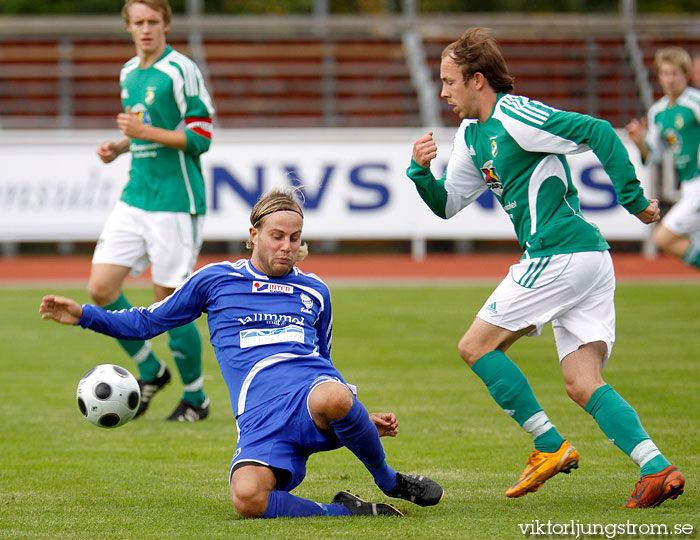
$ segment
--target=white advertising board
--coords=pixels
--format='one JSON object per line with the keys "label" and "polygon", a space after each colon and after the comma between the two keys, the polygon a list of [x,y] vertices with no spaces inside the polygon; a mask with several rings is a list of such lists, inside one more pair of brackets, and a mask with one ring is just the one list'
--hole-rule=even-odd
{"label": "white advertising board", "polygon": [[[242,240],[247,238],[250,208],[259,195],[276,186],[302,186],[306,200],[305,239],[514,239],[513,225],[489,193],[447,222],[431,214],[404,173],[410,161],[413,141],[424,132],[418,129],[321,130],[218,130],[210,150],[202,157],[209,208],[204,230],[205,240]],[[119,137],[119,132],[67,131],[0,132],[0,241],[95,241],[128,176],[130,158],[126,155],[107,165],[101,163],[95,153],[98,143]],[[578,187],[583,212],[589,220],[597,224],[607,238],[615,240],[645,240],[649,230],[617,204],[613,189],[597,158],[591,152],[569,157],[574,183]],[[450,154],[454,129],[435,131],[439,152],[432,171],[440,176]],[[646,170],[638,162],[634,163],[644,185],[647,181]],[[639,158],[636,150],[629,151],[635,161]]]}

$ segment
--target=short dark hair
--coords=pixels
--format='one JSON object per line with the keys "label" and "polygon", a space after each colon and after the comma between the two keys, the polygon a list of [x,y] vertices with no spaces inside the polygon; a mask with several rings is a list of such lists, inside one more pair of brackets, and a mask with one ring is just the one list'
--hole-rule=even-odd
{"label": "short dark hair", "polygon": [[455,41],[446,46],[442,53],[442,58],[449,57],[459,66],[465,81],[469,80],[477,72],[481,73],[495,92],[511,93],[514,88],[514,78],[510,75],[504,58],[498,46],[489,29],[480,27],[475,27],[467,30]]}

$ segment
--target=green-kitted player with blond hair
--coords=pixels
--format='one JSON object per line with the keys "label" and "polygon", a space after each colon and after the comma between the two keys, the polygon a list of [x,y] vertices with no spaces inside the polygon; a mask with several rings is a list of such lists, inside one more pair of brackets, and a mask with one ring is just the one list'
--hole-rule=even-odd
{"label": "green-kitted player with blond hair", "polygon": [[[121,291],[127,274],[139,275],[150,263],[155,300],[160,301],[170,295],[192,272],[202,243],[202,220],[206,210],[205,190],[199,155],[208,150],[211,143],[213,107],[200,71],[191,60],[171,48],[166,41],[171,19],[171,8],[166,0],[126,0],[121,11],[136,48],[136,55],[123,66],[120,76],[121,96],[124,112],[117,115],[117,125],[125,136],[122,140],[103,143],[96,152],[103,162],[108,163],[127,151],[131,151],[132,161],[129,180],[121,196],[105,224],[94,253],[88,291],[93,302],[107,310],[119,310],[132,308]],[[201,356],[201,339],[193,322],[169,331],[169,344],[184,386],[184,397],[167,420],[194,421],[207,418],[210,401],[204,393]],[[137,364],[142,397],[136,417],[145,412],[154,394],[170,381],[171,375],[165,363],[156,358],[148,341],[118,340],[121,345]]]}
{"label": "green-kitted player with blond hair", "polygon": [[680,47],[668,47],[657,50],[655,57],[658,79],[665,95],[649,109],[646,122],[634,119],[626,126],[629,136],[639,149],[645,163],[660,163],[665,149],[669,149],[673,152],[674,165],[680,182],[681,198],[669,211],[654,231],[653,239],[659,249],[682,259],[687,264],[700,269],[700,90],[687,86],[693,69],[690,55]]}
{"label": "green-kitted player with blond hair", "polygon": [[490,296],[457,346],[461,357],[486,386],[497,404],[533,437],[535,447],[520,478],[506,492],[507,497],[519,497],[538,490],[551,476],[577,468],[580,455],[573,445],[562,437],[539,404],[526,377],[506,353],[511,345],[525,335],[537,335],[551,321],[567,395],[593,417],[605,435],[641,468],[641,478],[625,506],[652,507],[683,492],[685,480],[679,470],[668,461],[644,429],[635,410],[602,378],[602,370],[610,355],[615,338],[615,276],[608,245],[596,226],[584,219],[565,155],[592,149],[610,177],[622,207],[645,223],[659,221],[657,201],[645,198],[627,152],[609,123],[582,114],[557,110],[527,98],[511,94],[515,83],[489,30],[474,27],[444,49],[440,69],[442,96],[462,119],[444,176],[436,180],[429,167],[438,150],[430,132],[415,142],[408,174],[426,203],[440,218],[451,218],[489,188],[513,222],[523,256]]}

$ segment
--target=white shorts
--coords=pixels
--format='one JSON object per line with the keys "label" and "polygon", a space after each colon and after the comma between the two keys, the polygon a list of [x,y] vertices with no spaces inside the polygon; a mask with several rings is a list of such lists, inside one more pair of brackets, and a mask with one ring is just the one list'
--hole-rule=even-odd
{"label": "white shorts", "polygon": [[151,264],[152,283],[165,287],[177,288],[193,271],[202,243],[202,230],[203,217],[179,212],[156,212],[143,210],[118,201],[107,220],[99,237],[92,260],[92,264],[110,264],[129,267],[131,275],[138,276]]}
{"label": "white shorts", "polygon": [[700,177],[690,180],[681,182],[681,198],[665,215],[662,222],[670,231],[679,236],[689,236],[693,237],[700,233]]}
{"label": "white shorts", "polygon": [[603,363],[609,358],[615,339],[615,311],[614,304],[615,276],[611,257],[608,251],[597,251],[555,255],[532,259],[524,259],[510,267],[510,273],[493,292],[477,315],[481,320],[511,331],[518,331],[533,325],[535,329],[527,335],[539,336],[545,324],[552,322],[557,349],[560,361],[582,345],[597,341],[604,341],[608,347]]}

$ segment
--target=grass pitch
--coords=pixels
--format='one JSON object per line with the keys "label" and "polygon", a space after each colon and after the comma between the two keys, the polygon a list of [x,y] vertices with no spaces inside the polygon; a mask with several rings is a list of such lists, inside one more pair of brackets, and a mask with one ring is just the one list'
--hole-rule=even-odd
{"label": "grass pitch", "polygon": [[[700,284],[652,285],[621,284],[617,293],[618,329],[616,346],[604,376],[636,409],[658,446],[686,475],[686,494],[651,511],[621,509],[638,477],[638,468],[603,436],[594,420],[566,397],[550,328],[540,338],[522,339],[508,352],[528,377],[542,406],[560,431],[580,450],[580,469],[551,479],[536,493],[511,501],[503,492],[520,475],[532,446],[531,439],[497,407],[480,381],[458,358],[455,345],[492,287],[334,288],[334,361],[347,380],[359,386],[359,396],[369,410],[394,410],[400,421],[400,437],[384,440],[389,462],[396,470],[427,474],[442,484],[446,493],[442,505],[424,509],[398,500],[406,518],[338,518],[246,520],[237,517],[228,499],[227,473],[237,436],[229,398],[210,345],[204,317],[198,323],[205,345],[205,385],[212,402],[210,418],[194,425],[173,425],[162,420],[180,400],[181,386],[177,380],[158,395],[145,417],[112,431],[95,428],[80,417],[75,398],[76,384],[85,371],[99,363],[117,363],[135,372],[135,367],[111,339],[86,331],[40,320],[38,308],[42,294],[53,292],[88,301],[83,289],[0,289],[0,326],[2,330],[0,422],[0,538],[25,539],[233,539],[242,538],[329,539],[505,539],[529,537],[624,538],[696,537],[700,528],[700,363]],[[327,503],[337,491],[346,488],[370,500],[387,501],[352,453],[342,450],[311,456],[306,481],[293,493]],[[131,289],[127,295],[136,305],[150,303],[150,289]],[[154,350],[172,367],[165,336],[154,339]]]}

